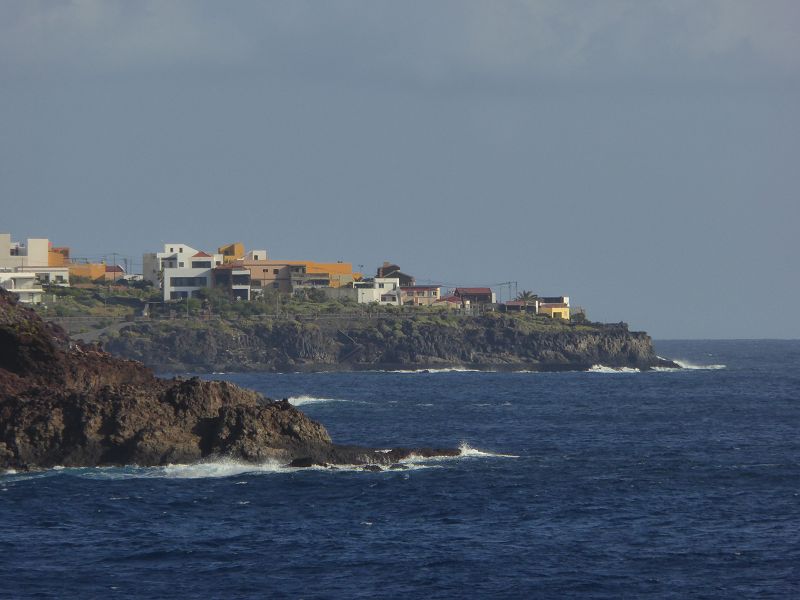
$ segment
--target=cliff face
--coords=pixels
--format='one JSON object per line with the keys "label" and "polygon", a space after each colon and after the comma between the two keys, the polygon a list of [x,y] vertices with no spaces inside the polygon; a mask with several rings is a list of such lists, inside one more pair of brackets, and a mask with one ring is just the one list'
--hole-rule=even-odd
{"label": "cliff face", "polygon": [[302,466],[321,463],[386,464],[412,454],[457,454],[455,450],[414,450],[398,449],[390,453],[378,453],[370,449],[335,446],[324,428],[285,401],[273,402],[256,393],[225,382],[159,379],[141,363],[119,359],[99,350],[74,344],[57,328],[44,324],[32,310],[19,306],[11,295],[0,289],[0,468],[20,468],[133,464],[148,465],[195,461],[209,455],[223,455],[254,462],[273,459]]}
{"label": "cliff face", "polygon": [[629,332],[625,326],[572,326],[535,323],[509,317],[484,317],[452,321],[446,320],[384,319],[347,322],[253,321],[192,323],[176,322],[131,325],[114,338],[105,340],[105,347],[114,354],[140,360],[153,367],[169,371],[186,370],[220,371],[394,368],[449,366],[492,369],[579,370],[598,364],[614,367],[633,367],[645,369],[667,363],[656,356],[650,338],[645,333]]}

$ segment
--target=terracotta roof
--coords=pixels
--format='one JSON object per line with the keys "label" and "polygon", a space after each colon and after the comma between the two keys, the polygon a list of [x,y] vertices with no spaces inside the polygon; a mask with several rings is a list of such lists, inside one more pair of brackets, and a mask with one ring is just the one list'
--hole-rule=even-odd
{"label": "terracotta roof", "polygon": [[193,258],[200,257],[204,257],[211,258],[211,255],[208,254],[202,251],[200,251],[191,257]]}
{"label": "terracotta roof", "polygon": [[106,265],[105,270],[105,272],[113,272],[124,273],[124,269],[121,266],[117,265]]}
{"label": "terracotta roof", "polygon": [[459,298],[455,296],[450,295],[450,296],[443,297],[436,301],[437,302],[443,302],[456,303],[461,304],[462,300]]}
{"label": "terracotta roof", "polygon": [[485,287],[473,287],[471,288],[456,288],[455,293],[456,295],[461,294],[491,294],[492,292],[491,288]]}

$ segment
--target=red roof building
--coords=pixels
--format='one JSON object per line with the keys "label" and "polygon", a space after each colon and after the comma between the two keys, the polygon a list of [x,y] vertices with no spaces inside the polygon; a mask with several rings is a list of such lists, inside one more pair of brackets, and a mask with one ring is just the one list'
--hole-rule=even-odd
{"label": "red roof building", "polygon": [[495,296],[491,289],[487,287],[466,287],[462,288],[456,288],[453,294],[463,300],[467,300],[472,303],[479,304],[490,304],[495,302]]}

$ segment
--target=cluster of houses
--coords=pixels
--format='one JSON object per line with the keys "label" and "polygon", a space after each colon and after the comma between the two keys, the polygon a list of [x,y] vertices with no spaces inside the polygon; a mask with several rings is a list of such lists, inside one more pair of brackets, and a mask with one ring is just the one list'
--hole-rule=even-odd
{"label": "cluster of houses", "polygon": [[202,289],[212,287],[225,290],[230,297],[240,300],[250,300],[268,290],[286,293],[303,293],[313,289],[332,299],[349,299],[358,303],[391,306],[432,306],[447,309],[470,310],[489,306],[508,311],[525,311],[568,320],[570,316],[569,298],[565,296],[541,298],[535,296],[498,305],[495,292],[489,287],[457,287],[444,293],[442,285],[418,285],[414,277],[402,271],[398,265],[386,262],[378,268],[373,278],[353,271],[352,264],[339,261],[332,263],[298,260],[294,261],[270,259],[266,250],[246,250],[241,243],[227,244],[211,254],[181,243],[167,243],[162,252],[144,254],[143,259],[143,278],[162,289],[164,301],[179,300],[195,296]]}
{"label": "cluster of houses", "polygon": [[13,241],[10,233],[0,233],[0,287],[12,292],[24,303],[37,304],[42,302],[44,291],[42,285],[56,285],[69,287],[71,279],[76,280],[116,282],[122,279],[129,280],[141,279],[140,276],[128,274],[122,266],[103,262],[95,263],[84,260],[71,259],[69,247],[54,247],[47,238],[29,238],[24,242]]}
{"label": "cluster of houses", "polygon": [[270,259],[265,249],[246,251],[242,243],[227,244],[210,253],[179,243],[165,243],[163,251],[143,254],[143,272],[141,276],[127,274],[120,265],[72,260],[67,247],[54,247],[46,238],[29,238],[26,243],[12,242],[10,233],[0,234],[0,286],[14,293],[25,303],[41,303],[43,296],[43,285],[70,285],[70,278],[83,278],[110,282],[142,278],[161,290],[165,302],[178,301],[196,296],[200,290],[207,288],[222,289],[233,299],[248,301],[270,290],[286,294],[302,294],[312,290],[334,299],[349,299],[357,303],[390,306],[432,306],[450,310],[473,311],[488,308],[504,311],[523,311],[568,320],[570,316],[569,297],[540,297],[532,295],[498,304],[495,292],[490,287],[458,287],[447,289],[440,285],[418,285],[414,277],[402,271],[398,265],[386,262],[378,268],[373,278],[353,271],[352,263]]}

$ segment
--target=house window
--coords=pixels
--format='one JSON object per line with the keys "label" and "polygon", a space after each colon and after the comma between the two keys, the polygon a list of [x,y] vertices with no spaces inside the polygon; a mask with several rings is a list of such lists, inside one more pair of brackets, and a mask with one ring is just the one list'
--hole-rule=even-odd
{"label": "house window", "polygon": [[379,283],[378,286],[379,288],[383,289],[385,287],[383,283]]}
{"label": "house window", "polygon": [[[279,269],[273,269],[273,273],[274,275],[278,275],[279,273]],[[265,270],[266,272],[266,269]]]}
{"label": "house window", "polygon": [[218,266],[222,264],[222,262],[221,261],[217,261],[215,262],[216,266]]}
{"label": "house window", "polygon": [[184,262],[179,262],[178,264],[180,268],[184,267]]}
{"label": "house window", "polygon": [[170,286],[175,287],[204,287],[207,285],[207,281],[205,277],[170,277]]}
{"label": "house window", "polygon": [[170,252],[174,252],[174,247],[170,247]]}
{"label": "house window", "polygon": [[274,282],[272,285],[272,287],[277,289],[278,287],[279,289],[279,282]]}
{"label": "house window", "polygon": [[193,261],[192,264],[192,268],[211,268],[211,261]]}

